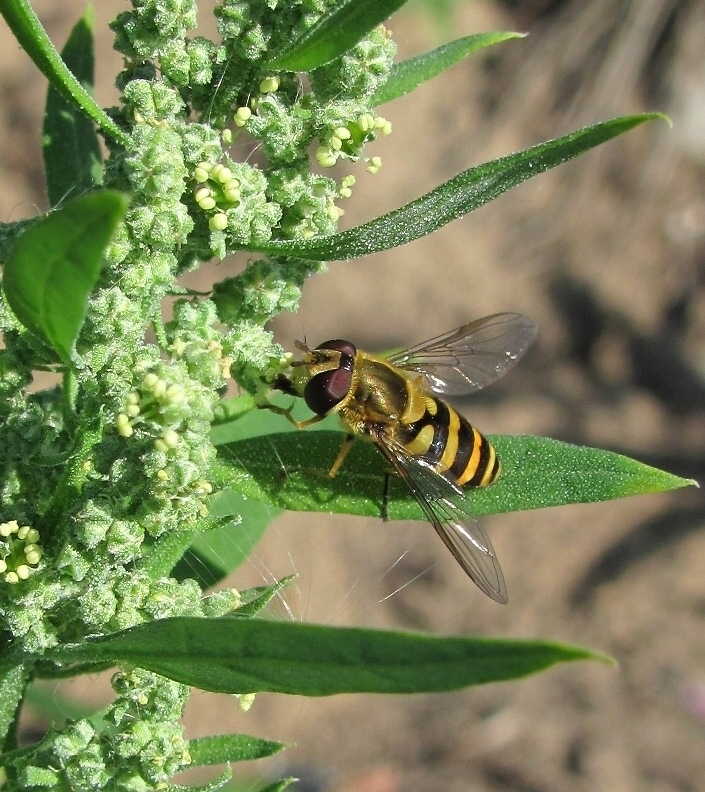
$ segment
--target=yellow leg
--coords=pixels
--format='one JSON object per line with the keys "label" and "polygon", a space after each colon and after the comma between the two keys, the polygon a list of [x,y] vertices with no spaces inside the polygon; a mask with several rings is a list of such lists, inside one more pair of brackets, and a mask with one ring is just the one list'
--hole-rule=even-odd
{"label": "yellow leg", "polygon": [[[304,421],[296,421],[291,414],[293,407],[283,408],[268,402],[258,405],[262,408],[268,409],[279,415],[284,417],[295,427],[300,430],[315,424],[323,420],[326,416],[320,415],[316,415]],[[352,444],[355,438],[353,434],[348,434],[328,474],[331,479],[335,477],[345,460]]]}
{"label": "yellow leg", "polygon": [[295,421],[290,415],[289,418],[290,422],[298,429],[304,429],[319,422],[323,420],[326,416],[316,415],[302,422]]}
{"label": "yellow leg", "polygon": [[290,423],[298,429],[303,429],[321,421],[325,416],[316,415],[309,419],[299,422],[294,419],[291,414],[294,405],[288,408],[283,408],[268,402],[258,405],[260,408],[267,409],[286,418]]}
{"label": "yellow leg", "polygon": [[331,479],[335,478],[349,451],[355,438],[353,434],[348,434],[340,450],[338,455],[331,468],[328,475]]}

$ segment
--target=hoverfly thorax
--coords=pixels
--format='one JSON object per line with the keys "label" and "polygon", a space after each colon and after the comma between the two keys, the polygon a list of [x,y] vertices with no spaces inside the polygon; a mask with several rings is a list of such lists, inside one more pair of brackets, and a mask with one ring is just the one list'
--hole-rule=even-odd
{"label": "hoverfly thorax", "polygon": [[339,407],[349,394],[353,381],[353,374],[357,350],[354,345],[347,341],[339,339],[332,339],[321,344],[313,350],[303,347],[306,354],[303,360],[292,363],[294,369],[293,382],[296,390],[303,395],[307,405],[316,415],[325,415]]}

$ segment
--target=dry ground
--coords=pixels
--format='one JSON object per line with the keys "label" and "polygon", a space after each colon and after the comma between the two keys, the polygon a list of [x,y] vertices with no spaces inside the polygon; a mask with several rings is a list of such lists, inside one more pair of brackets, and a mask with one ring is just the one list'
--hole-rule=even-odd
{"label": "dry ground", "polygon": [[[276,333],[289,347],[293,338],[347,337],[373,349],[414,342],[473,318],[501,310],[519,310],[536,319],[542,331],[536,346],[510,378],[462,407],[485,432],[538,433],[617,450],[688,476],[703,479],[705,436],[705,57],[705,4],[700,0],[595,0],[571,2],[457,4],[447,38],[484,29],[527,29],[529,38],[508,43],[488,59],[476,58],[382,111],[394,123],[394,134],[377,147],[385,166],[375,178],[363,174],[345,220],[350,226],[409,200],[471,165],[613,115],[657,109],[670,113],[675,127],[654,123],[518,188],[483,210],[409,246],[356,262],[334,264],[307,285],[301,313],[277,320]],[[302,790],[331,792],[421,792],[426,790],[508,792],[695,792],[705,787],[705,502],[696,490],[604,504],[521,513],[487,521],[508,582],[511,603],[502,608],[477,593],[428,528],[326,516],[288,515],[277,520],[248,569],[238,571],[230,582],[240,587],[296,571],[300,577],[281,608],[282,618],[460,633],[553,638],[586,644],[615,656],[619,668],[585,664],[559,668],[519,683],[495,685],[455,694],[402,697],[348,696],[314,701],[261,695],[246,716],[229,698],[197,693],[187,715],[192,736],[233,729],[293,742],[262,774],[299,773]],[[33,68],[2,31],[4,47],[0,74],[3,193],[0,211],[7,221],[43,209],[37,108],[44,87]],[[391,26],[404,57],[438,44],[430,17],[416,13],[398,17]],[[119,62],[101,25],[124,3],[99,3],[99,99],[111,104],[109,76]],[[56,41],[62,42],[83,2],[36,2]],[[222,265],[235,272],[242,262]]]}

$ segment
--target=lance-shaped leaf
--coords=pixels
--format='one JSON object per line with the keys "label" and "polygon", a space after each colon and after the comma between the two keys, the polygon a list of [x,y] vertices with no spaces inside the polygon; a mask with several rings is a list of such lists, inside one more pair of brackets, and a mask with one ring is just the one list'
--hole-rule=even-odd
{"label": "lance-shaped leaf", "polygon": [[515,38],[522,38],[524,34],[513,32],[491,32],[467,36],[440,46],[433,50],[397,63],[392,68],[386,82],[371,96],[371,103],[377,106],[393,100],[410,92],[420,85],[448,69],[469,55],[482,49]]}
{"label": "lance-shaped leaf", "polygon": [[667,118],[658,112],[639,115],[621,117],[592,126],[514,154],[468,169],[425,195],[401,207],[364,224],[333,235],[305,240],[272,240],[241,248],[275,254],[280,254],[315,260],[341,260],[367,255],[403,245],[428,234],[489,202],[518,184],[569,160],[612,138],[624,133],[649,120]]}
{"label": "lance-shaped leaf", "polygon": [[116,192],[104,191],[83,196],[54,211],[24,232],[17,240],[4,267],[3,287],[8,303],[20,322],[32,333],[52,347],[67,366],[72,366],[76,341],[86,313],[88,296],[98,280],[103,261],[103,252],[118,223],[123,217],[128,204],[127,196]]}
{"label": "lance-shaped leaf", "polygon": [[0,12],[20,44],[35,64],[60,94],[70,102],[74,102],[108,135],[118,142],[126,143],[127,136],[98,105],[93,98],[70,71],[62,60],[45,31],[31,6],[27,0],[3,0],[0,4]]}
{"label": "lance-shaped leaf", "polygon": [[232,772],[229,764],[225,771],[215,778],[206,783],[197,786],[189,785],[184,786],[180,785],[170,785],[169,790],[178,790],[178,792],[217,792],[222,789],[227,788],[227,784],[232,780]]}
{"label": "lance-shaped leaf", "polygon": [[299,779],[295,777],[287,777],[279,780],[262,788],[257,792],[282,792],[293,784],[298,782]]}
{"label": "lance-shaped leaf", "polygon": [[[49,202],[53,208],[70,196],[81,195],[94,189],[102,183],[102,162],[99,142],[93,123],[79,108],[75,102],[70,102],[50,84],[48,91],[43,128],[42,144]],[[74,27],[61,53],[64,62],[88,92],[92,92],[94,72],[93,29],[93,11],[90,6]]]}
{"label": "lance-shaped leaf", "polygon": [[269,61],[268,66],[274,70],[310,71],[342,55],[350,49],[363,37],[408,1],[406,0],[341,0],[330,13],[322,17],[301,36],[293,41],[289,47]]}
{"label": "lance-shaped leaf", "polygon": [[21,701],[31,673],[31,664],[23,662],[6,651],[5,655],[0,660],[0,745],[7,749],[11,747],[17,735],[13,731],[15,727]]}
{"label": "lance-shaped leaf", "polygon": [[211,517],[234,515],[238,518],[227,524],[196,533],[188,548],[173,569],[171,575],[181,580],[188,578],[197,580],[202,588],[211,588],[248,558],[268,526],[281,511],[264,503],[248,500],[232,490],[222,490],[209,499],[209,512]]}
{"label": "lance-shaped leaf", "polygon": [[193,739],[189,741],[188,746],[192,767],[242,761],[253,760],[270,756],[278,752],[285,746],[281,743],[263,739],[244,734],[224,734]]}
{"label": "lance-shaped leaf", "polygon": [[[224,466],[217,474],[217,481],[245,495],[283,509],[342,513],[381,517],[382,509],[383,480],[389,466],[370,442],[357,441],[336,477],[332,480],[326,475],[339,451],[345,435],[335,431],[270,434],[220,446],[219,456]],[[569,444],[543,437],[497,435],[488,437],[502,463],[502,474],[490,487],[469,489],[466,496],[469,509],[476,516],[552,506],[608,500],[631,495],[664,491],[691,485],[695,483],[612,452]],[[388,518],[423,520],[424,516],[408,488],[393,476],[389,485]]]}
{"label": "lance-shaped leaf", "polygon": [[176,617],[144,624],[107,636],[87,639],[81,643],[52,648],[43,657],[64,664],[105,661],[132,664],[202,689],[230,693],[274,692],[313,696],[363,692],[386,693],[441,692],[489,682],[519,678],[564,661],[607,658],[583,648],[550,642],[472,637],[438,637],[410,633],[233,618],[207,619]]}
{"label": "lance-shaped leaf", "polygon": [[295,579],[294,574],[268,585],[246,589],[241,592],[242,598],[242,603],[232,615],[242,618],[251,618],[257,614],[288,584]]}

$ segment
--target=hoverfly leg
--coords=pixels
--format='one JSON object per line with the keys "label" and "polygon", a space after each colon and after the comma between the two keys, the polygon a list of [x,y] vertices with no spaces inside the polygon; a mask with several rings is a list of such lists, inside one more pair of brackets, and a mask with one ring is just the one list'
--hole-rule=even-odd
{"label": "hoverfly leg", "polygon": [[295,405],[293,402],[288,408],[284,408],[265,400],[256,406],[262,409],[267,409],[286,418],[296,429],[304,429],[322,420],[326,416],[316,415],[311,418],[304,421],[296,421],[291,414]]}
{"label": "hoverfly leg", "polygon": [[323,420],[327,416],[321,415],[316,415],[304,421],[295,421],[290,415],[289,418],[290,422],[298,429],[304,429],[319,422]]}
{"label": "hoverfly leg", "polygon": [[382,495],[382,507],[381,514],[383,522],[389,521],[389,492],[390,472],[385,472],[384,477],[384,481]]}
{"label": "hoverfly leg", "polygon": [[354,434],[348,434],[345,439],[337,457],[336,458],[328,474],[331,479],[335,477],[345,460],[355,438]]}
{"label": "hoverfly leg", "polygon": [[291,413],[294,407],[294,402],[288,408],[284,408],[267,401],[266,398],[256,402],[256,406],[260,409],[266,409],[276,414],[287,418],[292,424],[296,425],[296,422],[291,415]]}

